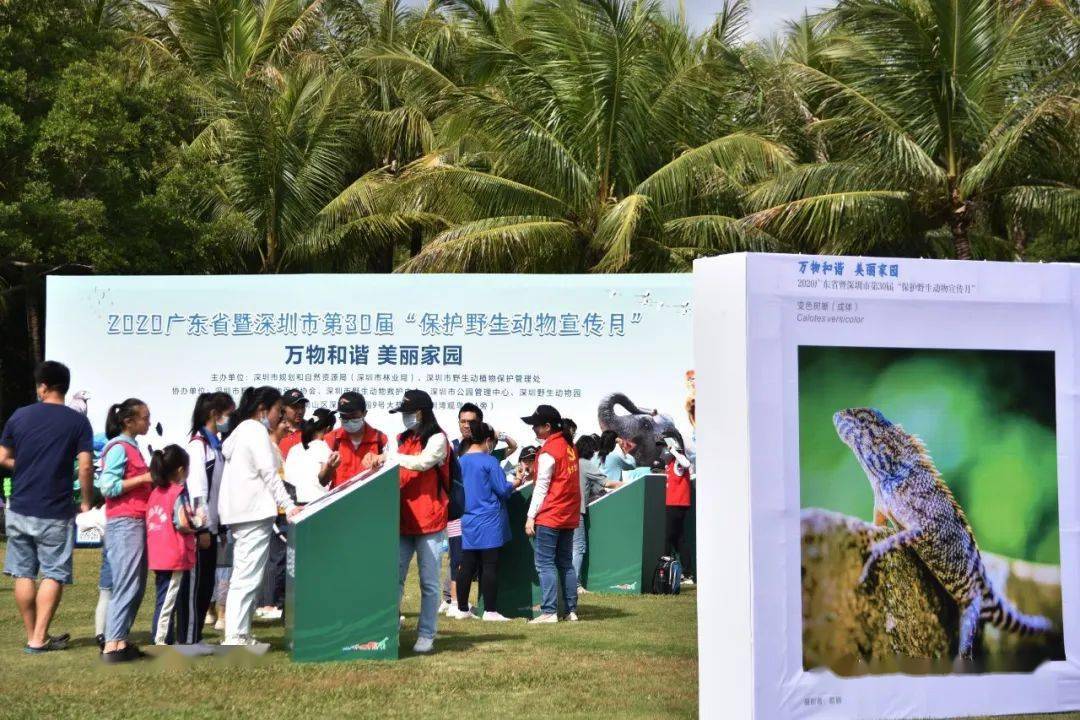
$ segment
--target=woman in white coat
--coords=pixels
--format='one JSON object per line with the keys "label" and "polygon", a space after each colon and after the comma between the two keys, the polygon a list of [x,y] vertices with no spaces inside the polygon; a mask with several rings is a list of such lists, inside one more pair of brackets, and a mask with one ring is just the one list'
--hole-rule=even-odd
{"label": "woman in white coat", "polygon": [[228,525],[234,539],[232,576],[226,601],[225,636],[222,645],[255,645],[257,641],[250,634],[252,612],[265,569],[274,520],[281,506],[290,518],[299,510],[288,494],[279,474],[280,460],[272,444],[270,433],[281,421],[282,394],[276,388],[264,386],[246,389],[230,419],[233,430],[222,444],[225,465],[218,501],[220,523]]}
{"label": "woman in white coat", "polygon": [[187,450],[190,460],[187,489],[196,512],[197,548],[195,568],[182,581],[177,602],[177,643],[182,644],[195,644],[202,641],[203,624],[210,607],[214,588],[219,527],[217,504],[224,467],[224,459],[221,452],[220,434],[227,430],[229,416],[235,408],[235,402],[226,392],[200,393],[195,405]]}

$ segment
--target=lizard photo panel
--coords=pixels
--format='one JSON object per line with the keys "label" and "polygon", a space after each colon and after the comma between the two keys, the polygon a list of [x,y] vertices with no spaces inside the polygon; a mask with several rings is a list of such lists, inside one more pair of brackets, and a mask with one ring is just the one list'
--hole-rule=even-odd
{"label": "lizard photo panel", "polygon": [[1055,407],[1054,352],[1035,351],[913,349],[804,346],[798,348],[803,669],[827,668],[838,675],[1012,672],[1029,672],[1048,660],[1063,660]]}
{"label": "lizard photo panel", "polygon": [[764,254],[743,254],[697,260],[694,269],[694,349],[698,486],[696,551],[701,716],[763,720],[860,720],[1010,717],[1026,713],[1080,712],[1080,366],[1076,340],[1080,333],[1080,265]]}

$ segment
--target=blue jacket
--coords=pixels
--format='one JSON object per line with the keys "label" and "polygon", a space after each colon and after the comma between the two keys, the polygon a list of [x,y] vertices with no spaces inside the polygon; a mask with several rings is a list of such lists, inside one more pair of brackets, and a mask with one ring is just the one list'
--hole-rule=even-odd
{"label": "blue jacket", "polygon": [[465,511],[461,519],[463,550],[477,550],[498,548],[507,543],[511,537],[506,501],[514,490],[513,485],[507,480],[499,462],[494,456],[486,453],[466,453],[459,458],[465,497]]}

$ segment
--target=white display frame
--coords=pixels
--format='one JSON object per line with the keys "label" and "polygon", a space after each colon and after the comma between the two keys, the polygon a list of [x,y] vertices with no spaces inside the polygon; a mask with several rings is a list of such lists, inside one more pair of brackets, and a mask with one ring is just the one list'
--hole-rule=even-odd
{"label": "white display frame", "polygon": [[[1060,265],[741,254],[696,261],[694,270],[695,364],[697,385],[698,515],[710,520],[697,526],[700,714],[702,718],[918,718],[1054,712],[1080,709],[1080,573],[1067,571],[1080,566],[1080,499],[1077,492],[1077,360],[1074,346],[1080,324],[1080,267]],[[802,345],[904,348],[1050,350],[1055,352],[1059,516],[1065,661],[1044,663],[1032,673],[931,676],[883,675],[842,678],[827,670],[803,671],[802,654],[798,397],[798,347]],[[798,301],[855,301],[863,323],[805,322],[798,318]],[[853,276],[855,265],[870,262],[887,264],[889,273],[882,279]],[[807,273],[810,265],[844,262],[843,276]]]}

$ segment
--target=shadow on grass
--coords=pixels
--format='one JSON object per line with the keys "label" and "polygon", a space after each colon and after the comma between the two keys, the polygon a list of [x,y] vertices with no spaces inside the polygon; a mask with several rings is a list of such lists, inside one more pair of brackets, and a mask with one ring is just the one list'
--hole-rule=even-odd
{"label": "shadow on grass", "polygon": [[621,618],[630,616],[631,614],[620,608],[607,606],[589,605],[579,609],[579,616],[584,623]]}
{"label": "shadow on grass", "polygon": [[[440,630],[436,637],[434,654],[465,652],[476,646],[491,642],[519,642],[526,638],[526,634],[488,634],[478,635],[461,632],[450,633]],[[401,634],[399,654],[400,658],[415,657],[424,654],[413,652],[412,647],[416,640],[415,632]]]}

